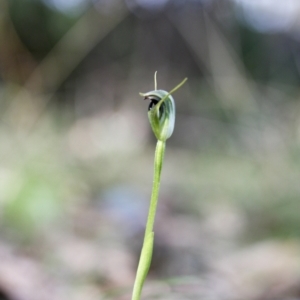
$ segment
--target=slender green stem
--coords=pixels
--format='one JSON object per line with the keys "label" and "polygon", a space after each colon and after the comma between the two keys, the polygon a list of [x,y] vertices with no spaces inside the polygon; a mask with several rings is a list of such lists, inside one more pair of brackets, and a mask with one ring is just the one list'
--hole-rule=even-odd
{"label": "slender green stem", "polygon": [[154,235],[153,229],[155,218],[158,199],[162,166],[164,157],[165,149],[165,142],[158,140],[156,147],[154,163],[154,176],[153,183],[152,192],[147,222],[145,232],[143,245],[141,253],[135,281],[132,296],[132,300],[139,300],[141,295],[142,288],[146,277],[151,263],[153,247]]}
{"label": "slender green stem", "polygon": [[158,140],[157,142],[155,154],[154,165],[154,172],[153,185],[151,199],[148,216],[145,234],[146,235],[153,231],[153,229],[155,218],[157,204],[160,184],[161,173],[164,156],[166,143],[163,141]]}

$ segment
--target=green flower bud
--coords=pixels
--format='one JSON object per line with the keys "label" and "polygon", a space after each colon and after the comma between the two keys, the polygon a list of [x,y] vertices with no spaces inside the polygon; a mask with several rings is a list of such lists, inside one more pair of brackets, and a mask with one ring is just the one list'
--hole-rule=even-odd
{"label": "green flower bud", "polygon": [[144,97],[144,100],[150,100],[150,103],[148,107],[148,117],[153,131],[157,139],[162,141],[166,141],[172,134],[174,129],[175,121],[175,103],[173,98],[167,91],[161,90],[155,90],[144,94],[140,94]]}
{"label": "green flower bud", "polygon": [[150,103],[148,107],[148,117],[153,131],[157,139],[164,142],[172,135],[174,129],[175,121],[175,103],[173,97],[170,95],[178,89],[186,82],[187,78],[186,78],[178,85],[174,89],[169,92],[162,90],[156,90],[156,72],[155,74],[155,90],[145,93],[140,93],[140,95],[144,97],[144,100],[150,100]]}

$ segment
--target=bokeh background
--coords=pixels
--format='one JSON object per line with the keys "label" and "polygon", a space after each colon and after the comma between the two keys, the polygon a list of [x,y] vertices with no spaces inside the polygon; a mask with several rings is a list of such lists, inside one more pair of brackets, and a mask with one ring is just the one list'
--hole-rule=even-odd
{"label": "bokeh background", "polygon": [[156,224],[156,241],[153,262],[144,292],[144,299],[300,300],[300,0],[294,0],[114,0],[0,0],[0,300],[129,299],[140,249],[151,190],[155,141],[147,120],[147,105],[137,93],[153,90],[153,73],[158,70],[158,87],[169,91],[187,76],[189,81],[174,95],[177,109],[175,130],[167,145]]}

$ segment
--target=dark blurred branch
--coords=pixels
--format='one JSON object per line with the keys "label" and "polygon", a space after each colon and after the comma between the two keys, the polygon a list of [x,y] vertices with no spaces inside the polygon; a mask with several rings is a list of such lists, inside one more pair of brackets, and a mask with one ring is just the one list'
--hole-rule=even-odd
{"label": "dark blurred branch", "polygon": [[8,9],[8,4],[6,0],[0,0],[0,73],[2,78],[7,82],[12,82],[20,84],[24,84],[37,65],[35,60],[31,54],[23,44],[19,37],[9,16]]}
{"label": "dark blurred branch", "polygon": [[[32,73],[17,94],[14,96],[9,108],[6,113],[6,117],[9,121],[11,115],[15,115],[14,110],[24,108],[24,105],[20,106],[19,104],[27,99],[29,103],[33,101],[40,104],[40,110],[42,110],[57,89],[68,77],[71,73],[93,48],[128,15],[128,11],[120,0],[120,5],[113,15],[103,14],[96,10],[92,7],[86,11],[76,24],[70,29]],[[36,94],[30,87],[42,80],[42,90],[50,92],[47,98],[42,101],[35,101],[43,96]],[[30,123],[29,127],[33,125],[37,117],[41,114],[36,112]]]}
{"label": "dark blurred branch", "polygon": [[207,77],[211,79],[210,83],[219,99],[223,101],[224,109],[232,109],[253,110],[257,109],[255,101],[255,93],[254,88],[250,83],[248,76],[242,62],[214,20],[205,12],[202,13],[202,18],[199,18],[199,12],[190,12],[190,14],[177,14],[175,15],[169,14],[169,18],[180,34],[193,54],[196,62],[200,69],[204,69],[207,73]]}

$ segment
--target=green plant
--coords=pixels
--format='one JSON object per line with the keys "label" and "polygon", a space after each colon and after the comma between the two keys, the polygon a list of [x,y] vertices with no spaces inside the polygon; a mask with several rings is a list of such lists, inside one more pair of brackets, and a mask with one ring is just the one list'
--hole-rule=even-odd
{"label": "green plant", "polygon": [[155,86],[154,90],[144,94],[140,92],[140,95],[144,97],[145,100],[151,100],[148,109],[148,117],[153,131],[157,139],[154,163],[154,176],[151,199],[149,209],[145,232],[144,239],[134,285],[132,296],[132,300],[139,300],[141,295],[142,288],[150,266],[152,257],[154,238],[153,228],[154,224],[158,198],[161,173],[167,139],[172,135],[175,122],[175,103],[171,94],[177,90],[186,82],[187,78],[185,78],[182,82],[169,92],[162,90],[157,90],[156,71],[154,77]]}

